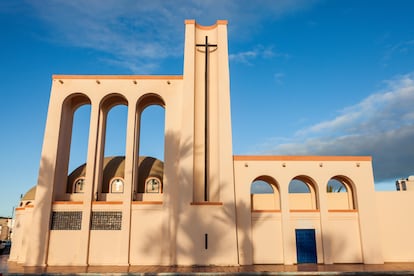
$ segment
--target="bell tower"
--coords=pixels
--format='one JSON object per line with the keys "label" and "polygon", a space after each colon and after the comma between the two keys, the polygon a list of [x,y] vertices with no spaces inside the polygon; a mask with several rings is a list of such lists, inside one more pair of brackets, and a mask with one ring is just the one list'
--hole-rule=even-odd
{"label": "bell tower", "polygon": [[[230,93],[227,32],[227,20],[218,20],[214,26],[200,26],[193,20],[186,20],[186,34],[184,58],[184,73],[185,93],[193,93],[194,115],[194,130],[193,135],[194,143],[193,198],[193,202],[219,202],[223,193],[223,185],[229,184],[233,182],[232,163],[232,144],[230,110]],[[188,112],[184,111],[184,116],[188,116]]]}
{"label": "bell tower", "polygon": [[[181,265],[238,264],[236,225],[235,194],[232,147],[232,140],[230,104],[230,92],[227,31],[227,21],[220,20],[211,26],[200,26],[193,20],[186,20],[185,37],[182,107],[182,116],[180,134],[180,148],[178,177],[179,191],[176,195],[177,212],[170,208],[175,217],[171,230],[171,235],[177,237],[172,239],[176,241],[173,251],[176,255],[173,262]],[[191,247],[191,253],[187,250]]]}

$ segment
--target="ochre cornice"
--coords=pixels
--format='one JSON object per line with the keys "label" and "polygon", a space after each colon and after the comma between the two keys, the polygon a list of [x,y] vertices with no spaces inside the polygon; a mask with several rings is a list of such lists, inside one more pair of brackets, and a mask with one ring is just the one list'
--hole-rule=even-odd
{"label": "ochre cornice", "polygon": [[234,161],[372,161],[372,156],[275,156],[265,155],[261,156],[251,155],[237,155],[232,157]]}
{"label": "ochre cornice", "polygon": [[139,80],[148,79],[155,80],[159,79],[160,80],[168,80],[179,79],[179,80],[183,79],[183,75],[52,75],[52,79],[105,79],[120,79]]}

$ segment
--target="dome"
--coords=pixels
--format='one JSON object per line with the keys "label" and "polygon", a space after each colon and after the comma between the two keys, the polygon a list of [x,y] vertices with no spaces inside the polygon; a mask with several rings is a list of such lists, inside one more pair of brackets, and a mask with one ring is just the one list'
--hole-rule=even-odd
{"label": "dome", "polygon": [[35,198],[36,190],[36,186],[34,186],[28,190],[21,199],[21,201],[33,201]]}
{"label": "dome", "polygon": [[[150,177],[156,177],[162,181],[163,177],[163,169],[164,165],[162,161],[158,159],[152,157],[140,156],[138,162],[138,191],[134,191],[139,193],[143,193],[145,189],[145,181]],[[125,156],[113,156],[111,157],[105,157],[103,166],[102,191],[104,193],[109,193],[109,184],[112,179],[117,178],[124,178],[125,160]],[[73,190],[73,185],[78,178],[85,177],[86,173],[86,163],[77,168],[68,176],[67,189],[66,193],[71,193]]]}
{"label": "dome", "polygon": [[21,197],[19,207],[23,207],[27,205],[28,205],[34,201],[36,192],[36,186],[34,186],[31,188]]}

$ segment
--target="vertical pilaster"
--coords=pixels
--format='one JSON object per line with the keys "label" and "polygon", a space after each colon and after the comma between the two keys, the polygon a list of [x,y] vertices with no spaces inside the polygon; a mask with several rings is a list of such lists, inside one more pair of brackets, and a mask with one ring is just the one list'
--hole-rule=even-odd
{"label": "vertical pilaster", "polygon": [[215,148],[217,157],[215,173],[218,176],[216,182],[213,184],[211,192],[213,200],[218,201],[231,202],[232,204],[235,202],[233,157],[232,144],[231,112],[230,95],[230,78],[228,54],[227,29],[227,21],[221,20],[217,22],[217,40],[220,45],[217,49],[217,68],[216,72],[218,80],[216,92],[216,103],[218,110],[216,114],[215,120],[217,128],[216,144]]}
{"label": "vertical pilaster", "polygon": [[295,252],[296,252],[295,245],[296,244],[294,232],[291,228],[290,214],[289,197],[288,186],[289,188],[289,179],[285,178],[284,182],[280,181],[280,187],[281,215],[282,225],[283,243],[284,265],[290,265],[294,264],[296,259]]}
{"label": "vertical pilaster", "polygon": [[[184,127],[181,128],[179,134],[175,133],[174,135],[179,135],[180,160],[179,165],[177,168],[181,185],[182,185],[181,190],[192,191],[187,193],[180,193],[181,202],[186,205],[195,200],[196,194],[194,184],[196,180],[195,156],[197,149],[195,142],[195,116],[192,115],[195,114],[195,62],[194,58],[195,54],[195,20],[186,20],[185,29],[184,65],[183,72],[182,106],[181,110],[182,116],[181,120]],[[166,110],[167,114],[171,111]],[[170,116],[166,116],[167,120]]]}
{"label": "vertical pilaster", "polygon": [[[102,106],[97,110],[96,110],[98,118],[97,125],[93,125],[97,129],[97,133],[92,148],[95,148],[96,152],[93,167],[89,167],[92,170],[94,170],[93,182],[92,201],[97,201],[101,200],[102,186],[103,173],[104,155],[105,144],[106,134],[106,124],[108,112],[110,110],[103,110]],[[88,146],[88,155],[91,148]],[[92,116],[91,118],[91,127],[92,125]],[[88,166],[86,170],[88,171]],[[92,132],[89,133],[92,135]],[[91,146],[91,144],[88,145]]]}
{"label": "vertical pilaster", "polygon": [[[223,110],[220,109],[220,100],[219,87],[225,77],[219,74],[219,70],[220,66],[228,66],[228,63],[221,64],[218,57],[223,50],[223,47],[225,43],[218,38],[218,34],[219,26],[217,25],[214,33],[210,33],[211,43],[214,43],[218,47],[209,49],[209,66],[208,71],[209,77],[208,81],[209,81],[208,97],[208,104],[207,117],[208,129],[207,144],[208,168],[207,172],[208,176],[208,199],[212,202],[220,202],[220,189],[219,184],[221,179],[220,170],[221,162],[223,162],[220,157],[220,142],[226,143],[226,140],[220,141],[220,116],[221,114],[224,121],[226,118],[225,114],[222,114]],[[228,90],[223,92],[223,94],[227,94]]]}
{"label": "vertical pilaster", "polygon": [[318,186],[320,217],[320,222],[322,242],[324,264],[333,264],[332,247],[330,240],[334,234],[330,230],[330,225],[329,220],[326,186],[325,184],[328,183],[328,179],[323,179],[316,182],[320,184]]}
{"label": "vertical pilaster", "polygon": [[70,155],[70,149],[72,134],[74,112],[74,108],[72,104],[67,103],[62,105],[62,118],[60,126],[59,139],[57,151],[57,156],[55,172],[55,180],[54,190],[53,201],[58,200],[66,199],[65,195],[67,191],[67,187],[66,183],[68,174],[68,167]]}
{"label": "vertical pilaster", "polygon": [[134,180],[139,176],[134,176],[135,167],[137,162],[138,155],[135,151],[136,147],[136,106],[129,103],[128,108],[127,127],[126,140],[124,178],[124,193],[122,207],[121,245],[122,252],[120,252],[121,256],[120,255],[121,264],[125,265],[129,265],[129,260],[131,228],[131,208],[132,196],[134,189]]}
{"label": "vertical pilaster", "polygon": [[85,182],[86,183],[85,187],[83,204],[82,209],[82,222],[80,238],[80,249],[79,251],[81,264],[88,265],[90,230],[90,225],[92,206],[92,202],[94,198],[94,192],[96,183],[94,183],[96,173],[99,168],[97,161],[102,156],[103,146],[97,141],[102,141],[102,136],[103,134],[100,125],[100,108],[99,103],[92,102],[91,107],[91,111],[88,146],[87,160]]}

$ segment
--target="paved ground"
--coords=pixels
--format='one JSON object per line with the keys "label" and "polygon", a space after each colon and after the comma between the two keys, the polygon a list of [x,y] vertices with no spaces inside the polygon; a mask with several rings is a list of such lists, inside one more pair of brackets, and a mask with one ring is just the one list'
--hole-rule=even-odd
{"label": "paved ground", "polygon": [[70,267],[26,267],[20,266],[15,263],[8,263],[8,255],[0,255],[0,275],[73,275],[99,275],[103,274],[108,275],[170,275],[265,275],[414,275],[414,263],[391,263],[380,265],[346,264],[324,265],[266,265],[234,266],[225,267],[215,266],[207,266],[203,267],[199,266],[190,267],[174,266],[132,266],[126,267],[108,266]]}

